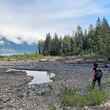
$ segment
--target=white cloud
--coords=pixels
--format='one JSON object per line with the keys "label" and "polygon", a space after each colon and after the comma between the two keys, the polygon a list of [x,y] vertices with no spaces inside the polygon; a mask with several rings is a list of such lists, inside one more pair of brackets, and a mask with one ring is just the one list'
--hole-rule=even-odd
{"label": "white cloud", "polygon": [[[61,1],[53,0],[47,0],[43,1],[39,0],[33,0],[33,2],[31,2],[28,0],[23,0],[25,1],[19,0],[7,0],[5,1],[0,1],[0,16],[1,14],[0,21],[0,34],[6,35],[7,38],[17,43],[21,43],[21,41],[25,41],[29,43],[36,42],[41,39],[43,39],[45,38],[45,34],[49,32],[53,33],[56,32],[60,34],[63,34],[68,33],[73,30],[76,25],[80,24],[84,26],[88,24],[85,24],[85,21],[90,22],[88,19],[84,19],[84,17],[91,16],[89,17],[109,15],[108,10],[108,9],[110,9],[103,6],[109,3],[107,2],[105,2],[101,3],[100,1],[96,0],[59,0]],[[18,37],[21,37],[19,40]]]}
{"label": "white cloud", "polygon": [[4,43],[5,42],[1,40],[0,43],[0,45],[3,45]]}
{"label": "white cloud", "polygon": [[31,43],[35,43],[36,41],[36,44],[38,40],[44,39],[42,34],[39,32],[40,33],[36,32],[35,32],[31,30],[26,30],[23,28],[22,28],[15,26],[16,27],[12,26],[8,25],[9,26],[5,25],[7,26],[3,25],[1,25],[0,28],[0,35],[6,36],[6,38],[10,40],[15,42],[16,43],[21,43],[25,41],[26,42]]}

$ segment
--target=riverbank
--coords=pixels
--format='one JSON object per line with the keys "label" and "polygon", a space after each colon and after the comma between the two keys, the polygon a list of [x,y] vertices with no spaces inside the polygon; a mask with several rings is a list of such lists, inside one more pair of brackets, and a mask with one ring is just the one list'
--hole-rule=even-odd
{"label": "riverbank", "polygon": [[65,63],[76,63],[74,64],[79,63],[93,63],[95,61],[102,63],[107,62],[105,63],[109,63],[110,62],[108,58],[106,57],[99,56],[89,55],[75,56],[45,56],[41,54],[31,53],[33,54],[23,54],[19,55],[5,56],[0,56],[0,62],[4,62],[2,61],[7,62],[8,60],[8,62],[12,61],[10,62],[21,62],[26,61],[24,62],[29,61],[27,62],[32,61],[32,62],[37,61],[46,62],[53,61],[58,61],[62,62],[61,61]]}
{"label": "riverbank", "polygon": [[[56,60],[51,59],[49,62],[49,59],[45,61],[43,60],[37,61],[39,60],[33,61],[13,61],[7,62],[9,61],[2,62],[1,60],[0,65],[0,75],[1,73],[0,81],[1,87],[5,88],[7,91],[7,88],[13,87],[11,90],[17,90],[14,88],[18,87],[22,87],[22,89],[18,88],[17,89],[18,92],[14,91],[14,94],[12,95],[7,94],[7,92],[3,92],[1,93],[5,93],[6,98],[1,98],[1,104],[2,102],[3,106],[1,106],[3,110],[7,110],[6,109],[5,107],[9,106],[13,107],[8,110],[16,109],[19,110],[20,108],[23,110],[47,110],[49,105],[54,105],[58,108],[55,110],[61,110],[63,109],[59,107],[60,103],[60,99],[59,99],[62,92],[65,87],[71,88],[76,87],[83,88],[87,86],[90,82],[91,74],[91,70],[92,64],[90,63],[73,63],[75,62],[70,63],[69,64],[69,59],[64,59],[66,60],[60,59],[61,60],[54,59]],[[56,76],[53,82],[40,85],[34,84],[36,85],[28,85],[28,81],[30,82],[32,79],[32,77],[28,76],[27,75],[27,74],[22,72],[22,71],[17,72],[17,71],[6,72],[6,69],[10,69],[10,68],[14,69],[23,70],[27,70],[46,71],[51,72],[56,74]],[[109,73],[110,71],[109,70],[105,70],[102,68],[104,72],[104,76],[103,80],[104,82],[106,78],[110,77]],[[12,102],[14,102],[14,100],[18,100],[14,103],[10,104]],[[17,105],[18,108],[13,108]],[[8,95],[11,98],[7,98]],[[29,80],[26,79],[29,77]],[[97,109],[92,109],[95,110],[99,110]],[[103,66],[103,64],[99,64]],[[70,110],[72,109],[68,109],[66,110]],[[64,62],[67,61],[68,61],[68,62]],[[25,86],[23,85],[26,84]],[[2,82],[3,80],[3,84]],[[24,89],[25,87],[25,91]]]}

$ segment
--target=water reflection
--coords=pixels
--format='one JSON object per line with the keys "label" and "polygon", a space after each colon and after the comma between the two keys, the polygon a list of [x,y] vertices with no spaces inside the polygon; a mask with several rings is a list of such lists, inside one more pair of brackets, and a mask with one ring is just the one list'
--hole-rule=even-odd
{"label": "water reflection", "polygon": [[41,84],[45,83],[52,82],[52,78],[56,76],[55,75],[54,73],[49,73],[46,71],[36,71],[25,70],[23,71],[27,71],[26,72],[28,75],[33,76],[33,81],[32,79],[31,84]]}

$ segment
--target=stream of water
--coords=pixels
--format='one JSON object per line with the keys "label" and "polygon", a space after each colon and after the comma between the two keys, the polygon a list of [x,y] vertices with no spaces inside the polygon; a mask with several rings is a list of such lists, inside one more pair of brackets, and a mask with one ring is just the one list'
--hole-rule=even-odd
{"label": "stream of water", "polygon": [[32,79],[31,84],[41,84],[45,83],[52,82],[51,78],[55,77],[55,74],[53,73],[49,73],[46,71],[37,71],[23,70],[26,71],[27,74],[31,76],[33,76],[33,81]]}

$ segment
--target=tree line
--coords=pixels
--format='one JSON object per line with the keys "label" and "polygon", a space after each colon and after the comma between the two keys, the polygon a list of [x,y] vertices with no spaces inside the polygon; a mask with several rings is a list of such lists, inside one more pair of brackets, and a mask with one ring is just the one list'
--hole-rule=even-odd
{"label": "tree line", "polygon": [[58,35],[56,32],[54,35],[53,37],[49,32],[46,36],[46,39],[43,41],[39,41],[38,45],[39,49],[39,53],[41,54],[48,55],[81,55],[88,54],[92,55],[92,54],[96,55],[100,55],[109,57],[110,51],[110,26],[106,18],[105,17],[101,19],[100,20],[99,16],[96,22],[96,24],[94,27],[91,23],[90,25],[87,29],[83,30],[81,26],[77,26],[77,28],[75,32],[74,31],[72,35],[64,35],[63,37]]}

